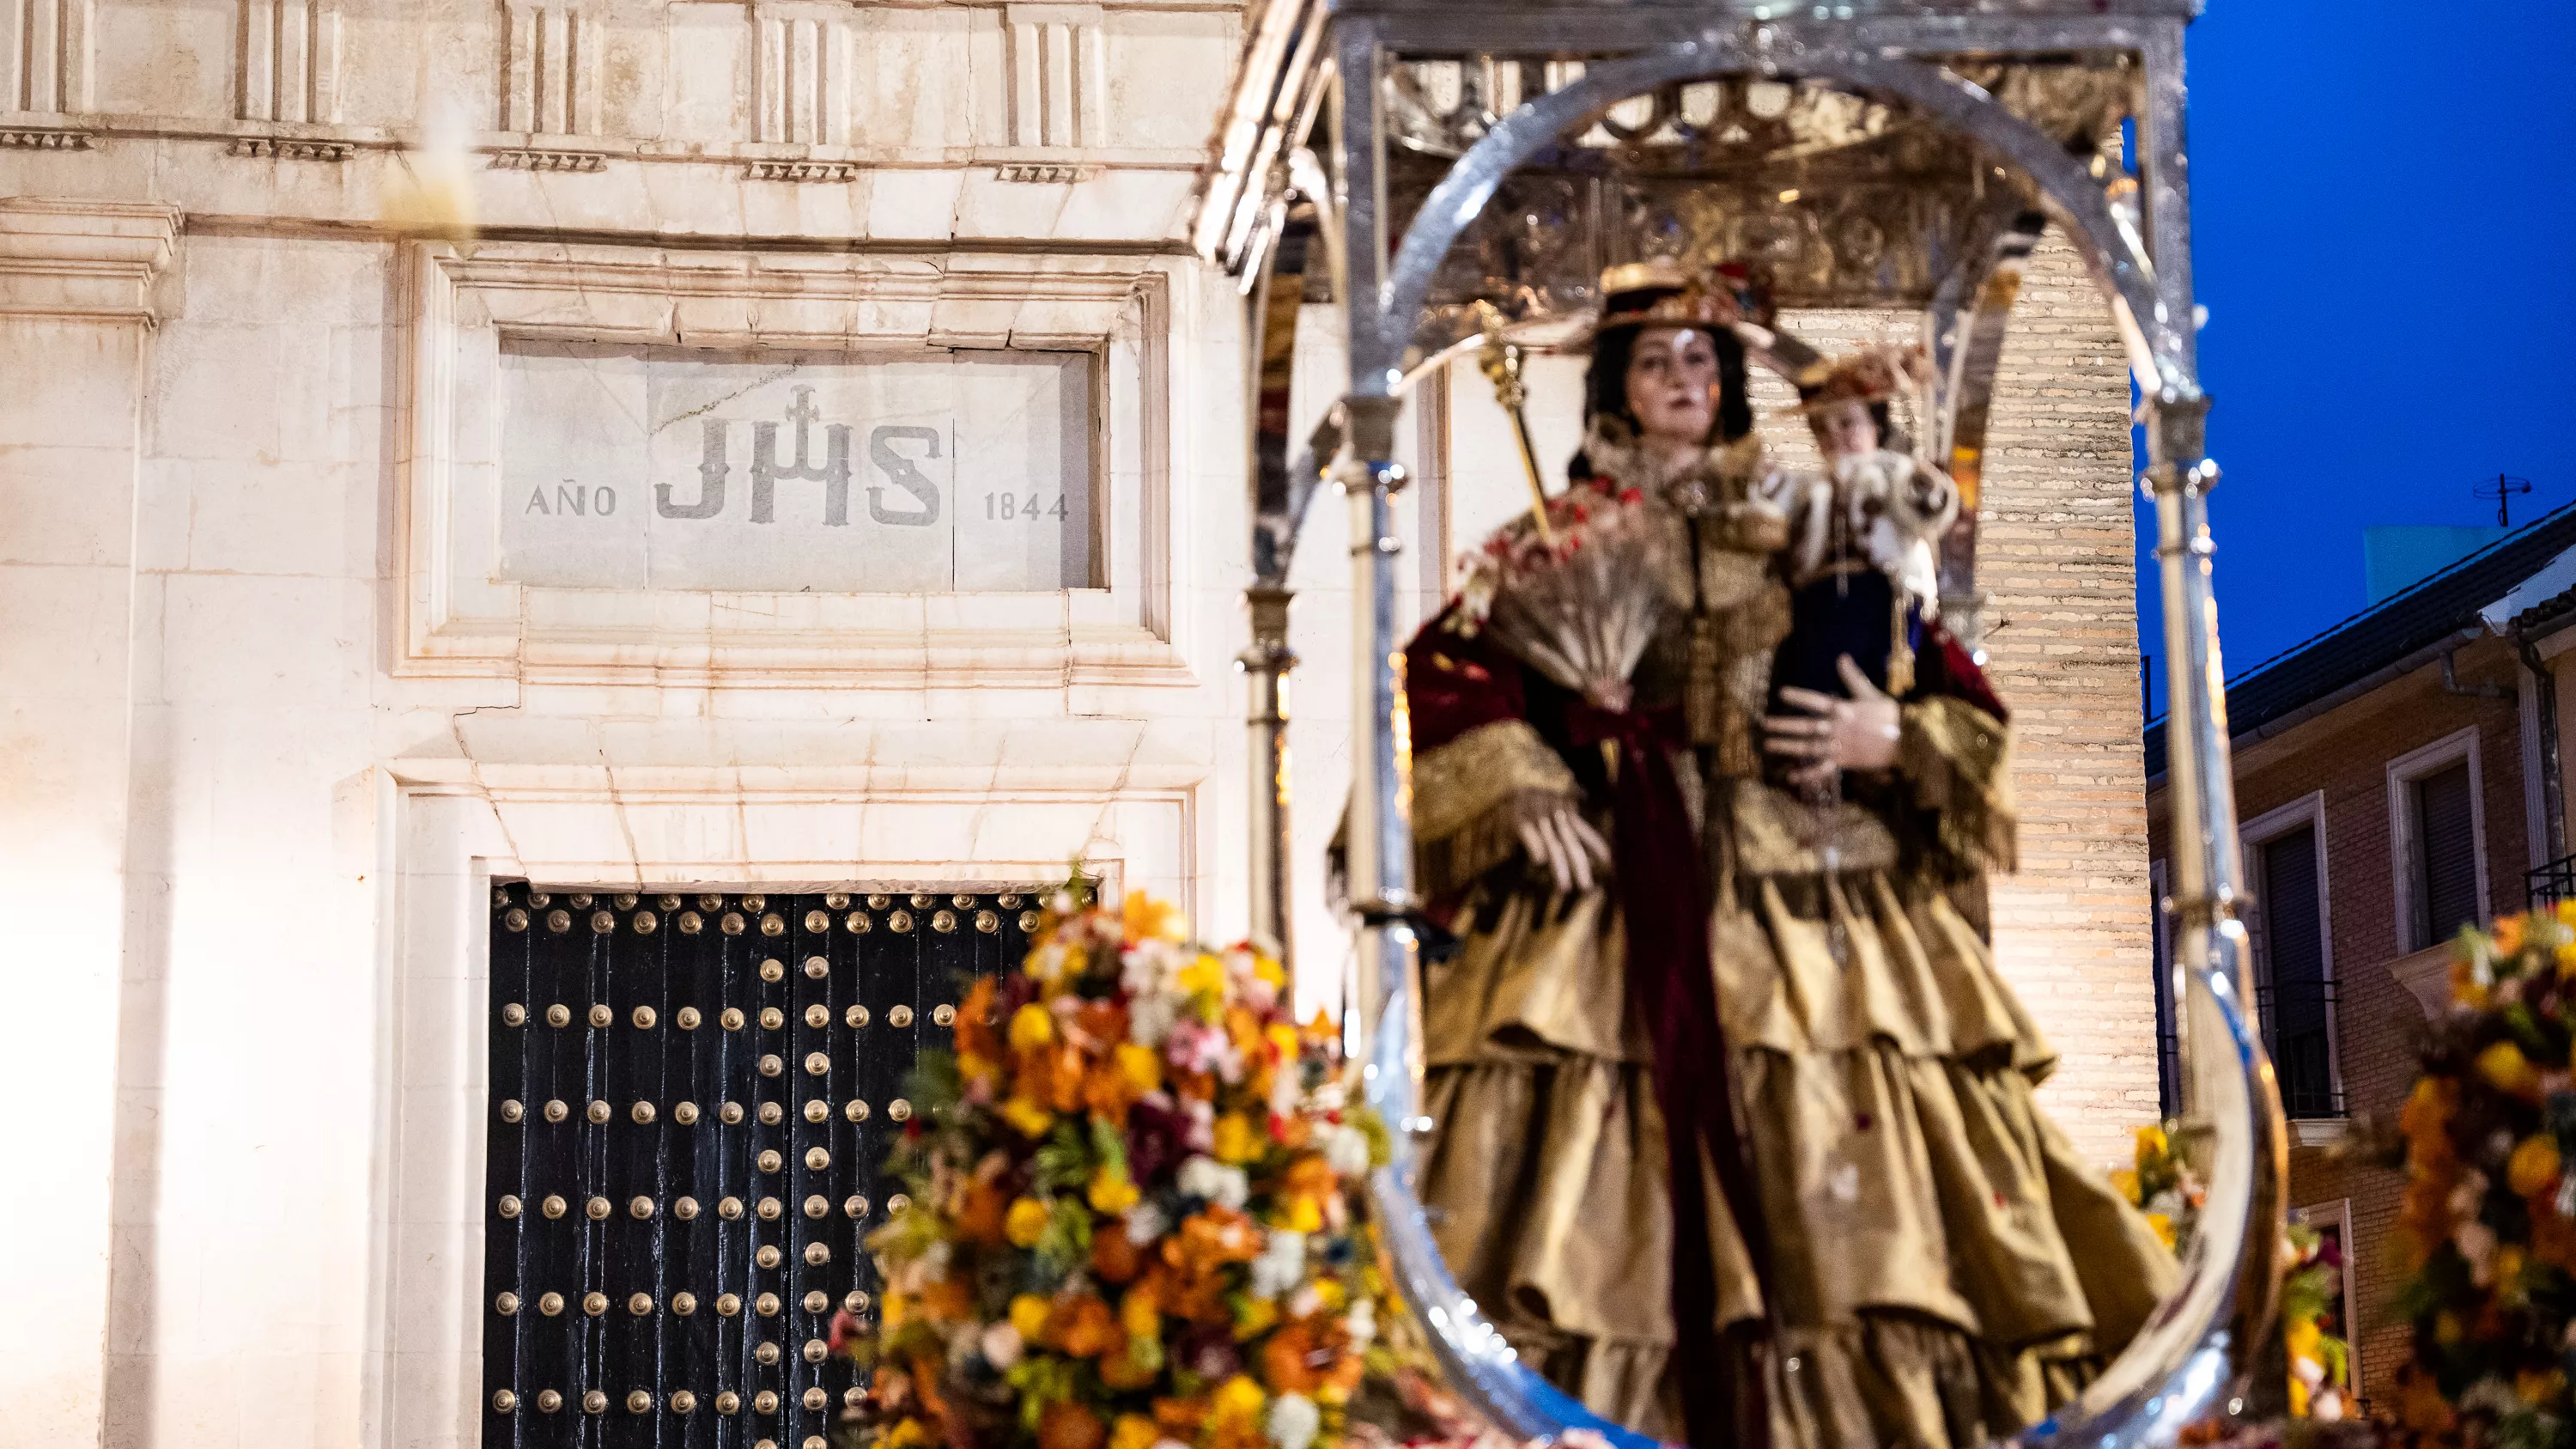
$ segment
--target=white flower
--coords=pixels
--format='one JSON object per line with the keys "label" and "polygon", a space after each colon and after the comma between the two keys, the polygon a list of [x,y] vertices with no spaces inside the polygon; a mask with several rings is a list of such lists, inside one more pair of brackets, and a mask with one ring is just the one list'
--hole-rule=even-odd
{"label": "white flower", "polygon": [[2169,1220],[2177,1219],[2182,1216],[2183,1204],[2178,1192],[2172,1189],[2166,1189],[2150,1198],[2141,1209],[2144,1213],[2165,1215]]}
{"label": "white flower", "polygon": [[1306,1449],[1314,1440],[1320,1428],[1320,1410],[1310,1398],[1300,1394],[1285,1394],[1273,1401],[1266,1420],[1267,1436],[1276,1449]]}
{"label": "white flower", "polygon": [[1269,1233],[1261,1254],[1250,1263],[1251,1291],[1257,1298],[1272,1299],[1296,1287],[1305,1275],[1305,1235],[1293,1231],[1275,1230]]}
{"label": "white flower", "polygon": [[984,1356],[997,1370],[1006,1371],[1018,1363],[1022,1355],[1024,1345],[1019,1331],[1007,1320],[993,1324],[984,1330],[979,1344]]}
{"label": "white flower", "polygon": [[2498,1245],[2496,1231],[2482,1223],[2470,1222],[2461,1225],[2454,1234],[2454,1244],[2471,1267],[2473,1283],[2480,1287],[2490,1286],[2493,1275],[2493,1258]]}
{"label": "white flower", "polygon": [[1228,1167],[1207,1156],[1194,1156],[1183,1164],[1178,1179],[1179,1188],[1185,1195],[1196,1196],[1232,1210],[1240,1210],[1249,1199],[1249,1182],[1247,1173],[1241,1169]]}
{"label": "white flower", "polygon": [[1314,1110],[1321,1113],[1338,1112],[1346,1106],[1347,1093],[1342,1083],[1335,1081],[1327,1081],[1310,1093],[1309,1104]]}
{"label": "white flower", "polygon": [[1354,1348],[1363,1348],[1373,1341],[1375,1331],[1373,1301],[1366,1297],[1358,1297],[1352,1301],[1344,1319],[1344,1327]]}
{"label": "white flower", "polygon": [[1168,1224],[1161,1210],[1149,1201],[1140,1201],[1123,1215],[1124,1231],[1130,1242],[1140,1246],[1148,1244],[1163,1236],[1168,1230]]}
{"label": "white flower", "polygon": [[1160,1048],[1171,1032],[1178,1019],[1180,1003],[1172,997],[1154,994],[1138,994],[1130,1005],[1130,1038],[1135,1044],[1150,1048]]}
{"label": "white flower", "polygon": [[1355,1126],[1344,1124],[1332,1129],[1325,1137],[1323,1149],[1327,1163],[1337,1175],[1347,1178],[1364,1175],[1370,1168],[1370,1145],[1366,1134]]}
{"label": "white flower", "polygon": [[2489,1181],[2483,1172],[2473,1168],[2466,1171],[2445,1202],[2452,1215],[2466,1218],[2474,1218],[2482,1205]]}
{"label": "white flower", "polygon": [[2344,1418],[2344,1409],[2341,1393],[2337,1390],[2329,1388],[2317,1392],[2310,1402],[2310,1418],[2322,1422],[2336,1422]]}
{"label": "white flower", "polygon": [[1303,1318],[1310,1317],[1322,1309],[1322,1296],[1316,1285],[1308,1284],[1299,1288],[1284,1307],[1291,1318]]}
{"label": "white flower", "polygon": [[2499,1415],[2511,1413],[2521,1407],[2520,1399],[2511,1383],[2502,1377],[2490,1375],[2477,1381],[2466,1390],[2458,1402],[2458,1409],[2474,1412],[2482,1411]]}

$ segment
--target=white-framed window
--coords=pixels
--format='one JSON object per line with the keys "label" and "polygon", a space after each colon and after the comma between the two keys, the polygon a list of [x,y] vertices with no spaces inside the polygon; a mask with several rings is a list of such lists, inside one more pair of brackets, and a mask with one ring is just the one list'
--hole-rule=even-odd
{"label": "white-framed window", "polygon": [[2254,975],[2260,1025],[2276,1071],[2286,1115],[2295,1120],[2335,1119],[2343,1116],[2325,812],[2322,792],[2313,792],[2246,822],[2240,831],[2247,879],[2255,899],[2246,916],[2254,950]]}
{"label": "white-framed window", "polygon": [[2360,1342],[2353,1310],[2357,1302],[2353,1266],[2355,1249],[2349,1197],[2290,1210],[2289,1222],[2314,1229],[2331,1247],[2334,1258],[2339,1259],[2340,1291],[2319,1326],[2325,1334],[2343,1339],[2348,1349],[2347,1382],[2357,1388],[2363,1381]]}
{"label": "white-framed window", "polygon": [[2406,952],[2420,951],[2446,941],[2464,925],[2482,924],[2488,917],[2490,896],[2480,752],[2476,729],[2470,726],[2391,761],[2387,768],[2397,931]]}

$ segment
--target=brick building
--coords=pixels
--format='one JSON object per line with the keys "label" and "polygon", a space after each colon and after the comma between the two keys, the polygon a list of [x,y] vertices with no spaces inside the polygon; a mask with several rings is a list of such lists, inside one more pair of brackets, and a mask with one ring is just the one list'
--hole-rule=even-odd
{"label": "brick building", "polygon": [[[2409,1331],[2387,1311],[2401,1275],[2388,1241],[2402,1185],[2397,1175],[2338,1155],[2353,1116],[2392,1119],[2410,1089],[2423,1022],[2446,998],[2449,943],[2460,927],[2520,911],[2568,876],[2562,794],[2551,783],[2575,701],[2559,659],[2575,642],[2576,521],[2576,507],[2555,512],[2234,679],[2227,693],[2256,1001],[2291,1125],[2291,1208],[2309,1222],[2345,1237],[2348,1319],[2363,1396],[2386,1393]],[[2169,886],[2164,720],[2145,733],[2157,896]],[[2165,1082],[2175,1081],[2167,1014]],[[2562,799],[2556,830],[2544,801]],[[2170,939],[2159,931],[2159,971]]]}

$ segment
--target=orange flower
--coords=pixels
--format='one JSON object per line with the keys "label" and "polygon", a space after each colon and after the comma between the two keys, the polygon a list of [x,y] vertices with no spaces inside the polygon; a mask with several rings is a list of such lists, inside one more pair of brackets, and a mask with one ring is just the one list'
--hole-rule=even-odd
{"label": "orange flower", "polygon": [[1093,1274],[1103,1282],[1120,1285],[1133,1281],[1143,1269],[1142,1252],[1123,1229],[1115,1225],[1107,1225],[1094,1232],[1090,1261]]}
{"label": "orange flower", "polygon": [[1160,1375],[1160,1366],[1134,1351],[1134,1340],[1122,1337],[1115,1348],[1101,1356],[1097,1367],[1102,1383],[1110,1389],[1123,1392],[1144,1388],[1154,1383]]}
{"label": "orange flower", "polygon": [[1204,1396],[1192,1396],[1185,1398],[1159,1397],[1152,1404],[1152,1414],[1156,1423],[1168,1436],[1187,1442],[1195,1439],[1210,1410],[1210,1405]]}
{"label": "orange flower", "polygon": [[1011,1201],[1010,1195],[988,1176],[980,1176],[968,1186],[956,1220],[957,1231],[964,1240],[978,1245],[999,1247],[1006,1241],[1006,1217]]}
{"label": "orange flower", "polygon": [[975,1298],[967,1281],[958,1278],[945,1278],[934,1281],[919,1291],[914,1304],[925,1319],[936,1322],[959,1322],[972,1315]]}
{"label": "orange flower", "polygon": [[997,1061],[1003,1053],[1004,1043],[992,1020],[998,995],[996,977],[980,977],[969,990],[958,1011],[954,1028],[957,1047],[962,1057],[969,1054]]}
{"label": "orange flower", "polygon": [[1065,1399],[1048,1404],[1040,1420],[1038,1437],[1040,1449],[1102,1449],[1107,1437],[1107,1428],[1093,1411],[1077,1401]]}
{"label": "orange flower", "polygon": [[1132,1080],[1115,1059],[1094,1062],[1083,1077],[1081,1087],[1082,1105],[1097,1117],[1121,1128],[1125,1126],[1129,1109],[1141,1094],[1135,1088]]}
{"label": "orange flower", "polygon": [[1090,1051],[1095,1055],[1107,1053],[1111,1045],[1125,1040],[1128,1029],[1128,1008],[1113,1001],[1087,1001],[1076,1011],[1073,1024],[1074,1030],[1083,1036]]}
{"label": "orange flower", "polygon": [[1259,1354],[1260,1376],[1274,1394],[1312,1394],[1321,1382],[1310,1360],[1317,1356],[1318,1347],[1312,1331],[1303,1323],[1291,1323],[1270,1336],[1261,1346]]}
{"label": "orange flower", "polygon": [[1083,1054],[1078,1047],[1066,1043],[1052,1049],[1051,1069],[1048,1075],[1048,1090],[1043,1100],[1058,1113],[1072,1113],[1082,1108],[1082,1092],[1085,1070]]}
{"label": "orange flower", "polygon": [[1059,1303],[1050,1317],[1046,1338],[1071,1357],[1093,1358],[1111,1349],[1123,1346],[1123,1338],[1106,1303],[1098,1295],[1085,1293]]}
{"label": "orange flower", "polygon": [[2491,939],[2497,956],[2509,957],[2518,953],[2523,945],[2525,922],[2523,917],[2513,916],[2496,921],[2491,932]]}

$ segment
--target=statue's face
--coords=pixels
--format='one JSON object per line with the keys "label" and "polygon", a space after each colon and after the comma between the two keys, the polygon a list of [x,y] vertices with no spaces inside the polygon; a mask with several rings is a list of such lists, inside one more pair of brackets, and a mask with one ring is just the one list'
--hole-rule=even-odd
{"label": "statue's face", "polygon": [[1880,445],[1876,421],[1867,405],[1856,401],[1842,401],[1826,405],[1810,413],[1810,424],[1821,452],[1830,461],[1846,457],[1863,456],[1876,451]]}
{"label": "statue's face", "polygon": [[1718,358],[1713,341],[1698,328],[1645,328],[1636,339],[1626,375],[1626,395],[1629,409],[1647,441],[1697,446],[1709,440],[1720,399]]}

